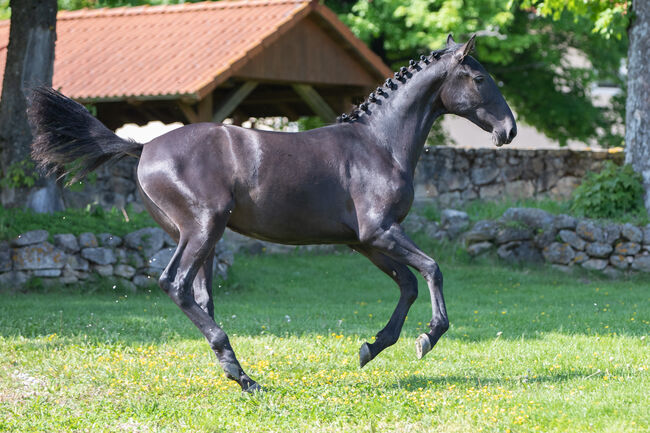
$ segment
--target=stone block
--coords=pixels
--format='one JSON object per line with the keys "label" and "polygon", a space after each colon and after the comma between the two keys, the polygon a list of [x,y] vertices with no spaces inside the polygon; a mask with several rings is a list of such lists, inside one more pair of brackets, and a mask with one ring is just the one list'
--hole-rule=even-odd
{"label": "stone block", "polygon": [[630,267],[634,270],[644,272],[650,272],[650,255],[636,255],[633,262]]}
{"label": "stone block", "polygon": [[11,241],[11,245],[15,247],[19,247],[42,243],[46,241],[49,236],[49,232],[45,230],[34,230],[19,235]]}
{"label": "stone block", "polygon": [[472,256],[477,256],[489,250],[493,247],[493,244],[490,242],[483,241],[485,242],[477,242],[472,244],[468,247],[467,248],[467,252]]}
{"label": "stone block", "polygon": [[613,250],[612,246],[606,243],[595,242],[593,243],[588,243],[585,250],[588,255],[592,257],[601,258],[606,258],[610,255]]}
{"label": "stone block", "polygon": [[67,253],[75,253],[79,251],[80,247],[76,237],[72,234],[57,234],[53,236],[55,245]]}
{"label": "stone block", "polygon": [[142,253],[144,257],[150,257],[162,248],[163,244],[163,230],[159,228],[144,228],[128,234],[127,234],[124,239],[125,244],[130,248],[138,251]]}
{"label": "stone block", "polygon": [[495,240],[497,244],[502,244],[517,241],[529,240],[533,238],[533,234],[531,230],[526,228],[502,227],[497,233]]}
{"label": "stone block", "polygon": [[69,266],[71,270],[87,272],[90,269],[88,261],[76,255],[68,255],[66,259],[66,266]]}
{"label": "stone block", "polygon": [[496,179],[499,174],[499,169],[494,166],[489,166],[485,167],[476,167],[472,169],[471,174],[471,180],[474,185],[486,185],[492,182]]}
{"label": "stone block", "polygon": [[575,257],[575,253],[571,246],[565,243],[555,242],[543,249],[542,255],[547,262],[558,264],[562,264],[566,265],[571,263]]}
{"label": "stone block", "polygon": [[61,250],[46,242],[30,245],[12,250],[13,269],[17,270],[61,269],[66,264],[66,254]]}
{"label": "stone block", "polygon": [[618,254],[614,254],[610,256],[609,261],[611,265],[619,269],[625,270],[626,269],[631,265],[630,261],[628,261],[628,257]]}
{"label": "stone block", "polygon": [[602,230],[604,239],[603,242],[612,245],[620,238],[621,232],[621,228],[618,224],[612,223],[607,223],[602,226]]}
{"label": "stone block", "polygon": [[516,180],[514,181],[505,183],[505,193],[508,198],[517,199],[522,199],[534,197],[535,193],[535,186],[533,182],[529,180]]}
{"label": "stone block", "polygon": [[41,269],[33,271],[33,276],[36,277],[45,277],[50,278],[57,277],[61,276],[63,270],[59,269]]}
{"label": "stone block", "polygon": [[98,246],[98,242],[96,236],[92,233],[87,232],[85,233],[81,233],[78,238],[78,240],[80,248],[93,248]]}
{"label": "stone block", "polygon": [[569,244],[573,249],[581,251],[585,249],[586,243],[583,239],[578,236],[575,232],[568,230],[562,230],[559,232],[559,236],[562,241]]}
{"label": "stone block", "polygon": [[492,185],[487,185],[479,187],[479,198],[485,200],[490,200],[498,198],[504,196],[505,188],[503,184],[490,184]]}
{"label": "stone block", "polygon": [[596,270],[601,271],[607,267],[608,261],[603,259],[599,259],[593,258],[582,263],[581,266],[586,269],[591,270]]}
{"label": "stone block", "polygon": [[630,242],[639,243],[643,242],[643,238],[644,236],[643,232],[640,228],[635,226],[630,223],[625,223],[621,228],[621,235],[626,239],[630,241]]}
{"label": "stone block", "polygon": [[92,266],[92,270],[96,272],[98,274],[103,277],[108,277],[112,276],[114,272],[113,273],[114,269],[113,266],[109,264],[104,265],[102,264],[95,264]]}
{"label": "stone block", "polygon": [[110,248],[102,247],[98,247],[96,248],[86,248],[82,249],[81,254],[83,258],[88,260],[93,263],[100,265],[107,265],[115,263],[117,261],[115,256],[113,252]]}
{"label": "stone block", "polygon": [[117,276],[129,279],[133,277],[135,275],[136,271],[137,270],[133,267],[125,264],[119,264],[114,267],[114,269],[113,273]]}
{"label": "stone block", "polygon": [[620,255],[629,256],[633,256],[640,252],[641,248],[640,244],[633,242],[621,242],[616,244],[615,249],[615,253]]}
{"label": "stone block", "polygon": [[107,233],[102,233],[96,236],[100,246],[114,248],[120,246],[122,243],[122,238],[118,236]]}
{"label": "stone block", "polygon": [[578,223],[576,227],[576,232],[580,237],[589,242],[594,242],[605,243],[605,237],[601,228],[591,221],[585,220]]}
{"label": "stone block", "polygon": [[576,218],[565,214],[560,214],[555,217],[554,222],[554,227],[559,230],[575,230],[577,223],[578,222]]}
{"label": "stone block", "polygon": [[535,208],[508,208],[499,220],[504,223],[512,221],[521,223],[533,229],[545,229],[551,227],[553,227],[554,219],[553,215],[543,210]]}
{"label": "stone block", "polygon": [[487,220],[482,220],[477,222],[471,230],[465,233],[464,237],[466,244],[471,244],[475,242],[488,241],[492,240],[495,238],[499,228],[499,225],[495,221]]}
{"label": "stone block", "polygon": [[0,272],[7,272],[12,270],[13,266],[11,255],[11,251],[10,251],[5,243],[0,249]]}

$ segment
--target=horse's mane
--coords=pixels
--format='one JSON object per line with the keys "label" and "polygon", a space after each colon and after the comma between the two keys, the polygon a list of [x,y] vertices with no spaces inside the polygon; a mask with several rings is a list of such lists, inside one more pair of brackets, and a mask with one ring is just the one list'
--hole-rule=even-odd
{"label": "horse's mane", "polygon": [[370,115],[369,105],[377,101],[379,96],[388,98],[390,94],[389,91],[395,91],[418,71],[420,71],[426,67],[431,63],[439,60],[441,56],[447,53],[452,52],[454,47],[445,47],[445,48],[433,51],[427,56],[421,54],[419,62],[411,59],[408,67],[402,66],[399,70],[394,73],[394,77],[387,78],[384,84],[369,94],[365,101],[354,107],[349,113],[345,113],[337,117],[337,123],[350,123],[359,119],[362,114]]}

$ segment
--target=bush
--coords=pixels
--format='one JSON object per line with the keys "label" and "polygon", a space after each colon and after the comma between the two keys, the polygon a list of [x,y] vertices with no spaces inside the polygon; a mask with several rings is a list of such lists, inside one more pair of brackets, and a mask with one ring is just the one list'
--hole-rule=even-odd
{"label": "bush", "polygon": [[574,191],[573,196],[572,210],[581,216],[596,218],[608,218],[619,219],[623,217],[644,214],[643,195],[644,191],[641,176],[628,165],[619,166],[608,160],[599,173],[590,172],[584,179],[581,185]]}

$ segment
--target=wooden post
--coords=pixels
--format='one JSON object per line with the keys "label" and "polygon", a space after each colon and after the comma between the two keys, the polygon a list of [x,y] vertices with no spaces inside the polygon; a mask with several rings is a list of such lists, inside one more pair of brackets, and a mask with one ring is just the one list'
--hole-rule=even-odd
{"label": "wooden post", "polygon": [[294,90],[307,104],[312,110],[317,115],[325,122],[334,123],[336,118],[336,114],[332,108],[328,104],[317,92],[312,86],[304,84],[294,84],[292,86]]}
{"label": "wooden post", "polygon": [[255,88],[259,83],[255,81],[248,81],[229,95],[215,111],[212,117],[212,122],[221,122],[231,114],[237,107]]}

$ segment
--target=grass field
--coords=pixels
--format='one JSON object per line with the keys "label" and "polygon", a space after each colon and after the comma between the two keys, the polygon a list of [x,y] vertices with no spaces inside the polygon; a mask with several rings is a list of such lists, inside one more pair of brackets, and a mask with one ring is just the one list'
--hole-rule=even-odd
{"label": "grass field", "polygon": [[386,323],[399,294],[392,282],[358,255],[238,257],[229,282],[216,290],[216,315],[230,337],[244,368],[267,389],[264,394],[242,395],[237,385],[224,377],[205,341],[186,318],[159,290],[135,294],[113,290],[53,290],[32,293],[0,294],[0,431],[142,432],[146,431],[249,432],[397,432],[647,432],[650,427],[648,326],[650,322],[650,284],[642,279],[614,282],[587,275],[569,277],[547,268],[528,271],[498,266],[488,262],[470,264],[441,258],[451,329],[423,361],[415,358],[414,340],[430,318],[429,296],[421,281],[420,296],[409,315],[400,341],[361,370],[358,366],[358,347]]}

